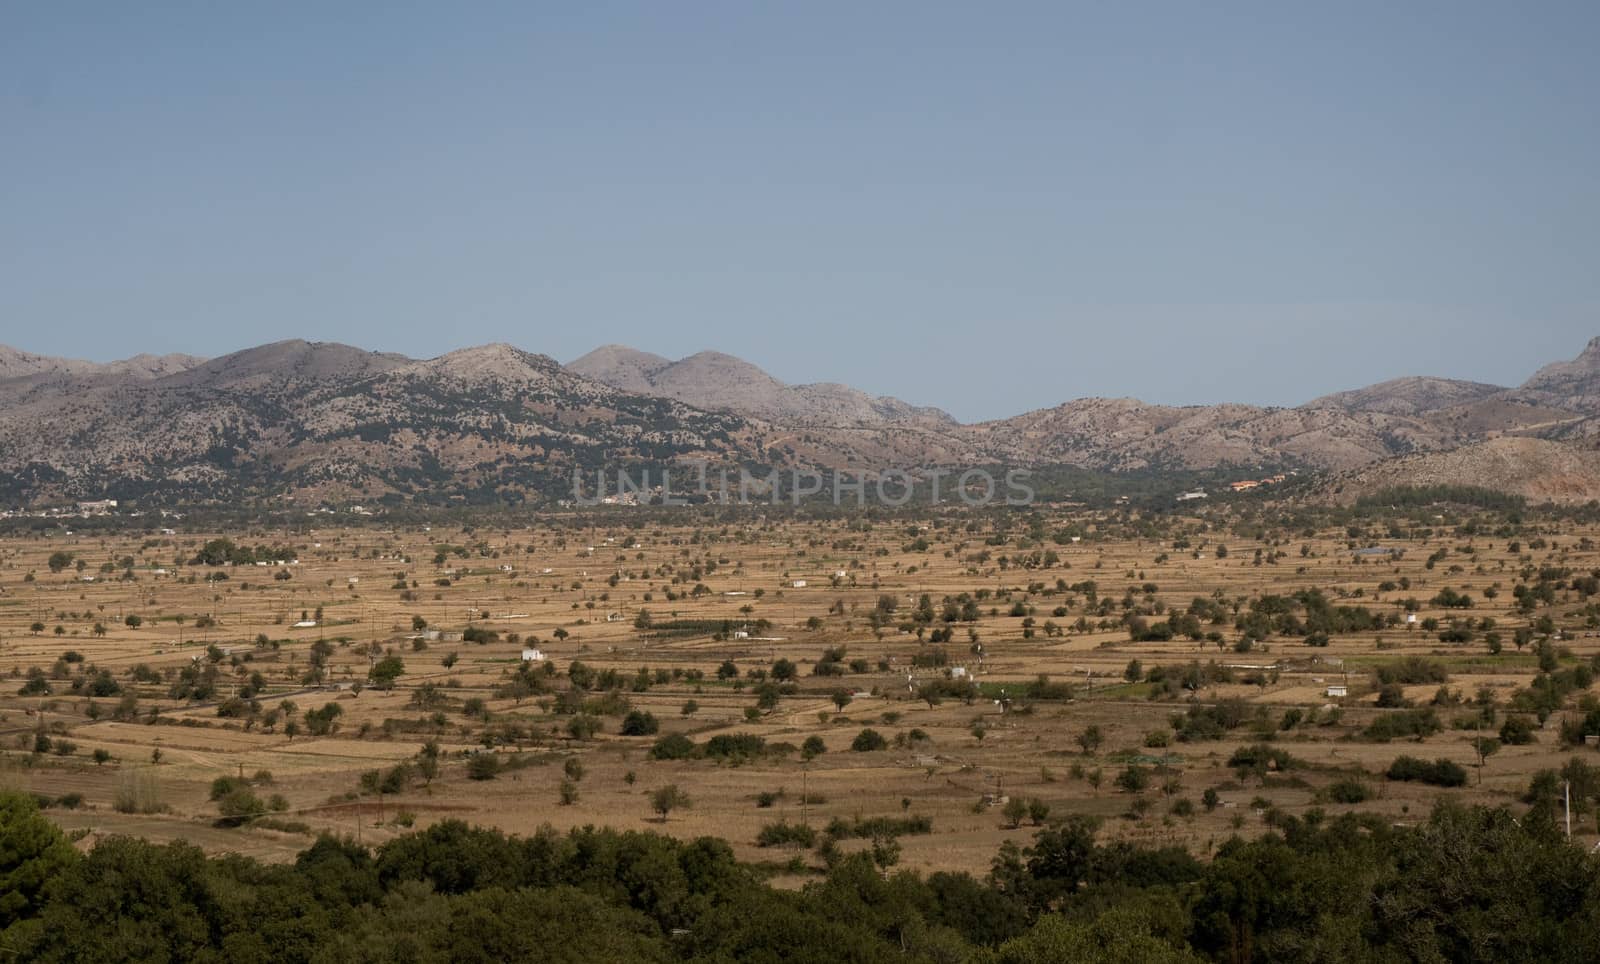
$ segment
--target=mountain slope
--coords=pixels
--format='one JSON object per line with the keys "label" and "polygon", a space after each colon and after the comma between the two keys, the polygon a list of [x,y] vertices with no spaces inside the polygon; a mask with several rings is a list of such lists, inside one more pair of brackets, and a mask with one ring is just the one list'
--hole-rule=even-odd
{"label": "mountain slope", "polygon": [[1330,394],[1313,400],[1301,407],[1323,409],[1327,408],[1410,416],[1423,415],[1443,409],[1473,403],[1505,391],[1502,387],[1483,383],[1424,376],[1414,376],[1391,380],[1362,388]]}
{"label": "mountain slope", "polygon": [[1377,413],[1308,408],[1278,409],[1241,405],[1179,407],[1151,405],[1135,399],[1080,399],[1063,405],[969,428],[994,458],[1059,463],[1116,471],[1147,469],[1198,469],[1229,465],[1299,464],[1322,469],[1345,469],[1397,454],[1442,447],[1453,442],[1449,433],[1416,419]]}
{"label": "mountain slope", "polygon": [[623,393],[568,372],[553,360],[505,346],[486,346],[421,361],[329,344],[285,342],[239,352],[162,379],[109,381],[85,377],[40,382],[13,396],[0,412],[0,494],[8,498],[81,497],[108,493],[165,500],[291,493],[309,497],[376,498],[392,492],[429,501],[520,499],[525,493],[569,490],[572,468],[637,459],[752,456],[764,449],[760,431],[734,416],[701,412],[671,401]]}
{"label": "mountain slope", "polygon": [[1589,341],[1582,353],[1573,360],[1553,363],[1540,369],[1517,390],[1517,396],[1551,407],[1585,411],[1589,414],[1600,414],[1600,368],[1600,336]]}
{"label": "mountain slope", "polygon": [[[1584,464],[1550,460],[1600,442],[1600,344],[1599,338],[1574,360],[1547,366],[1517,390],[1431,377],[1402,379],[1324,397],[1297,409],[1245,405],[1163,406],[1132,399],[1086,398],[996,421],[962,426],[941,412],[831,384],[787,385],[730,354],[703,352],[675,361],[613,345],[567,365],[505,344],[484,345],[424,360],[332,343],[282,341],[203,361],[186,356],[140,357],[106,365],[0,351],[0,451],[0,501],[107,496],[169,501],[289,495],[333,499],[398,497],[426,502],[503,501],[571,492],[572,469],[700,458],[756,466],[801,465],[867,474],[892,468],[1062,464],[1111,471],[1280,466],[1329,471],[1439,471],[1440,478],[1498,472],[1518,485],[1532,485],[1491,456],[1525,454],[1535,476],[1567,480],[1538,492],[1583,494]],[[1409,457],[1460,449],[1468,461],[1416,462]],[[1543,439],[1573,443],[1557,450],[1518,444]]]}
{"label": "mountain slope", "polygon": [[569,363],[566,367],[575,373],[625,391],[640,394],[651,394],[653,387],[651,377],[653,373],[670,365],[670,360],[661,356],[620,345],[611,344],[600,347]]}
{"label": "mountain slope", "polygon": [[22,378],[56,375],[91,375],[124,376],[139,378],[156,378],[186,370],[204,361],[199,357],[181,354],[154,355],[140,354],[128,359],[103,364],[75,359],[38,355],[0,344],[0,381]]}
{"label": "mountain slope", "polygon": [[568,369],[625,391],[668,397],[702,409],[727,411],[773,422],[844,426],[857,426],[890,423],[917,423],[928,427],[955,426],[955,420],[937,408],[915,406],[891,397],[873,396],[849,386],[833,383],[787,385],[748,361],[716,351],[703,351],[676,361],[617,345],[607,345],[570,362]]}
{"label": "mountain slope", "polygon": [[1472,486],[1523,496],[1533,503],[1581,504],[1600,498],[1600,451],[1541,439],[1504,437],[1468,445],[1452,450],[1390,460],[1331,479],[1324,488],[1324,497],[1346,505],[1391,488],[1407,486]]}

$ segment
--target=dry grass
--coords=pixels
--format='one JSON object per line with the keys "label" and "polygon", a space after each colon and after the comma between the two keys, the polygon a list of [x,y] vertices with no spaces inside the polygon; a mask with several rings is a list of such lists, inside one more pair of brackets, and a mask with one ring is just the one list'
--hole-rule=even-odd
{"label": "dry grass", "polygon": [[[210,535],[10,538],[0,543],[0,733],[13,779],[42,795],[84,794],[86,809],[56,812],[64,825],[174,839],[276,859],[291,856],[307,837],[257,829],[217,829],[207,791],[213,778],[268,770],[294,821],[375,841],[403,831],[395,817],[406,812],[417,827],[451,815],[517,832],[591,824],[727,837],[749,859],[786,860],[791,853],[754,847],[757,831],[769,822],[916,814],[932,817],[934,833],[901,839],[907,866],[983,871],[1001,840],[1027,841],[1031,828],[1007,829],[998,808],[975,808],[987,793],[1043,799],[1054,811],[1103,815],[1110,835],[1207,849],[1233,832],[1263,827],[1257,797],[1287,812],[1304,811],[1341,768],[1364,772],[1379,797],[1361,806],[1406,821],[1439,794],[1510,803],[1535,771],[1564,761],[1552,728],[1491,758],[1479,785],[1447,791],[1377,777],[1399,753],[1450,758],[1476,770],[1470,732],[1447,728],[1421,745],[1354,742],[1350,735],[1375,714],[1370,665],[1396,656],[1427,655],[1451,666],[1450,685],[1469,698],[1484,684],[1504,700],[1533,677],[1534,661],[1511,646],[1513,582],[1524,557],[1491,537],[1427,570],[1427,554],[1468,540],[1409,543],[1401,561],[1356,561],[1339,531],[1294,540],[1276,565],[1254,565],[1255,545],[1232,535],[1226,560],[1196,536],[1201,558],[1148,539],[1096,539],[1056,547],[1061,565],[1045,570],[1001,569],[997,557],[1018,552],[961,527],[928,530],[929,552],[911,552],[906,524],[881,524],[864,533],[838,523],[632,527],[623,513],[612,529],[473,532],[353,528],[227,533],[239,543],[300,546],[299,566],[214,569],[182,565]],[[1009,714],[991,700],[930,706],[908,692],[906,670],[922,647],[915,635],[870,630],[866,617],[881,594],[893,596],[904,614],[917,597],[1056,584],[1095,580],[1102,595],[1185,608],[1194,597],[1241,598],[1313,588],[1386,613],[1407,595],[1425,602],[1446,585],[1473,595],[1472,617],[1494,616],[1507,640],[1505,654],[1490,660],[1481,641],[1454,647],[1417,628],[1334,639],[1322,650],[1285,637],[1247,654],[1189,641],[1132,643],[1122,629],[1026,639],[1008,601],[983,600],[977,623],[956,623],[949,652],[984,684],[1018,687],[1042,674],[1075,684],[1075,701],[1039,701]],[[1243,729],[1216,743],[1172,743],[1174,794],[1151,788],[1144,816],[1126,820],[1133,797],[1112,787],[1124,753],[1137,752],[1185,701],[1153,702],[1121,676],[1130,658],[1147,667],[1209,660],[1280,668],[1264,685],[1228,684],[1203,689],[1200,701],[1237,697],[1268,708],[1269,716],[1341,704],[1341,722],[1280,733],[1277,744],[1314,766],[1262,785],[1240,785],[1225,763],[1238,746],[1259,739]],[[633,707],[654,713],[664,733],[748,732],[795,745],[820,735],[829,751],[805,766],[796,755],[735,765],[649,760],[650,738],[619,737],[617,716],[593,740],[572,741],[546,698],[496,698],[521,652],[508,633],[535,640],[563,671],[576,659],[599,670],[700,670],[705,681],[678,680],[627,695]],[[192,705],[167,696],[168,682],[134,684],[127,674],[140,663],[162,674],[208,663],[211,644],[223,648],[218,699],[259,671],[267,682],[263,710],[292,699],[297,715],[335,701],[343,710],[334,734],[314,737],[218,717],[215,698]],[[70,649],[138,695],[134,718],[112,720],[119,698],[70,695],[59,678],[51,696],[17,696],[29,668],[48,670]],[[483,699],[493,719],[526,727],[519,766],[485,782],[467,779],[464,754],[480,749],[484,723],[461,712],[466,699]],[[799,664],[799,692],[750,723],[753,688],[715,680],[716,666],[731,658],[743,674],[784,657]],[[445,752],[441,776],[396,796],[351,798],[363,773],[412,758],[428,738]],[[333,641],[328,682],[363,681],[378,648],[404,658],[407,671],[394,691],[313,688],[301,682],[317,640]],[[770,620],[767,638],[643,637],[631,622],[641,606],[664,619]],[[119,814],[112,804],[134,768],[154,773],[165,813]],[[1589,532],[1566,531],[1531,558],[1581,569],[1600,566]],[[440,630],[463,630],[471,613],[488,614],[499,643],[409,640],[414,615]],[[385,735],[385,720],[424,720],[436,711],[410,705],[420,685],[434,682],[446,696],[443,725]],[[890,738],[920,728],[929,743],[864,754],[849,751],[854,734],[868,725]],[[1082,593],[1030,597],[1038,622],[1073,623],[1084,610]],[[826,678],[810,675],[819,655],[835,645],[868,662],[868,673]],[[685,788],[694,804],[659,822],[648,794],[668,782]],[[586,769],[575,805],[559,805],[563,758],[578,753]],[[27,754],[40,727],[77,745],[69,757]],[[56,550],[83,558],[94,581],[46,567]],[[1096,756],[1084,756],[1074,738],[1092,723],[1107,735]],[[436,544],[471,546],[469,557],[433,563]],[[1100,789],[1070,775],[1075,764],[1104,772]],[[866,693],[839,712],[829,698],[837,688]],[[1349,672],[1350,697],[1329,701],[1324,690]],[[131,555],[135,580],[99,568]],[[1204,789],[1216,786],[1223,804],[1211,813],[1198,805]],[[981,668],[967,650],[970,627],[987,648]],[[1597,643],[1582,635],[1564,644],[1587,658]],[[1376,593],[1379,581],[1410,579],[1409,591]],[[292,624],[322,607],[322,625],[295,629]],[[1196,804],[1192,817],[1167,815],[1180,799]],[[758,794],[783,790],[771,807],[757,807]],[[1048,527],[1100,520],[1062,515]],[[1065,618],[1049,612],[1070,597],[1076,603]],[[667,601],[701,583],[710,593]],[[1436,685],[1408,690],[1425,703]],[[715,572],[688,572],[709,557]]]}

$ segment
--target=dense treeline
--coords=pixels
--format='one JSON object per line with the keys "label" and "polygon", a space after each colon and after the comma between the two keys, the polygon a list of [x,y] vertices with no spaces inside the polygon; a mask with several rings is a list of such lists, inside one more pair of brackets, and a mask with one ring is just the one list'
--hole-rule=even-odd
{"label": "dense treeline", "polygon": [[1180,849],[1097,843],[1092,823],[1073,817],[1041,829],[1030,847],[1002,846],[985,881],[960,874],[888,873],[882,845],[834,860],[825,877],[795,892],[767,886],[720,841],[588,828],[515,838],[450,820],[369,850],[323,837],[286,867],[235,856],[207,857],[195,847],[110,837],[82,856],[19,793],[0,798],[0,942],[14,959],[42,961],[451,961],[978,962],[984,964],[1091,961],[1591,961],[1600,942],[1600,863],[1563,839],[1540,807],[1518,822],[1507,811],[1442,805],[1420,827],[1395,827],[1369,816],[1286,818],[1259,840],[1228,840],[1206,864]]}
{"label": "dense treeline", "polygon": [[1522,510],[1526,507],[1526,498],[1479,486],[1438,484],[1423,486],[1404,486],[1387,488],[1357,500],[1357,508],[1414,508],[1445,504],[1468,506],[1500,511]]}

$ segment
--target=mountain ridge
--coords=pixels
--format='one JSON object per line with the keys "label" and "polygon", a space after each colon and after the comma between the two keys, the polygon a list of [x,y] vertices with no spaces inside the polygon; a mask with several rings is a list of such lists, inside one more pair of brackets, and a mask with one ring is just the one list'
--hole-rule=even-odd
{"label": "mountain ridge", "polygon": [[708,349],[674,360],[621,345],[604,345],[568,363],[568,369],[630,392],[663,395],[706,410],[726,410],[749,417],[841,425],[916,423],[930,427],[958,425],[953,417],[938,408],[914,405],[889,396],[875,396],[841,383],[821,382],[792,385],[783,382],[752,363],[732,355]]}
{"label": "mountain ridge", "polygon": [[1238,404],[1170,406],[1128,398],[1081,398],[1003,419],[961,425],[947,414],[831,383],[788,385],[736,356],[705,350],[675,361],[619,345],[602,346],[569,364],[504,343],[467,347],[425,360],[337,343],[290,339],[214,357],[143,356],[101,365],[0,348],[0,472],[0,499],[97,497],[110,493],[179,499],[280,496],[474,502],[548,497],[574,468],[698,458],[760,466],[806,465],[868,474],[888,468],[985,465],[1066,465],[1110,471],[1276,466],[1337,474],[1507,438],[1541,439],[1579,452],[1600,445],[1600,338],[1572,360],[1546,365],[1516,389],[1428,376],[1394,379],[1284,408]]}

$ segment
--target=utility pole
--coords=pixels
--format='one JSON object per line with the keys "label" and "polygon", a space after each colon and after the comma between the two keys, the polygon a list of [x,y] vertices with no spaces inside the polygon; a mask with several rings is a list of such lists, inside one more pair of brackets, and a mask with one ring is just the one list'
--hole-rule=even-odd
{"label": "utility pole", "polygon": [[1570,781],[1564,781],[1564,788],[1565,826],[1565,834],[1570,840],[1571,834],[1570,784]]}

